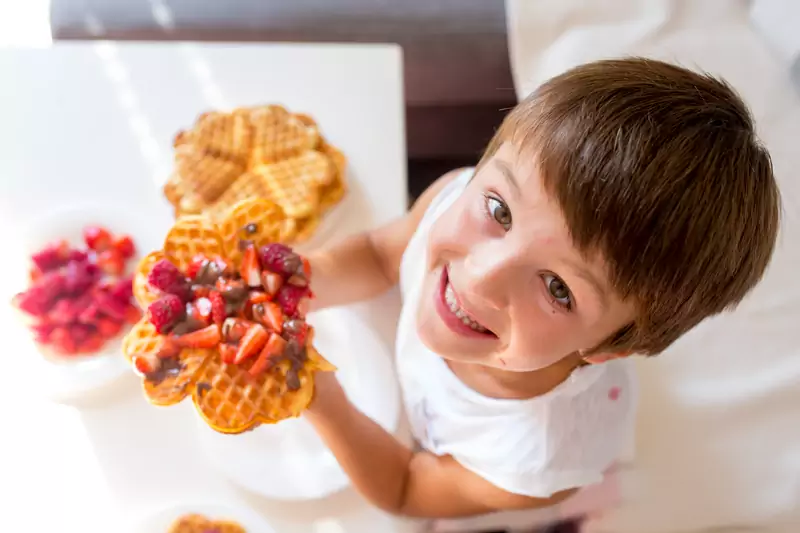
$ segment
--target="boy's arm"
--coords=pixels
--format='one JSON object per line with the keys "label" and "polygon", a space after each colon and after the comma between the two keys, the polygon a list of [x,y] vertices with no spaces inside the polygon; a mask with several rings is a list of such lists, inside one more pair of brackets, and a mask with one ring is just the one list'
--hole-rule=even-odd
{"label": "boy's arm", "polygon": [[315,296],[311,303],[311,310],[356,302],[379,295],[396,284],[399,277],[399,267],[403,252],[433,198],[463,170],[458,169],[441,176],[418,198],[410,212],[401,218],[375,230],[350,237],[331,247],[309,255],[313,278],[312,286]]}
{"label": "boy's arm", "polygon": [[535,498],[513,494],[500,489],[463,467],[451,457],[439,457],[426,452],[415,453],[350,404],[332,373],[317,374],[315,399],[305,415],[331,450],[357,490],[376,506],[389,513],[415,517],[436,518],[462,517],[501,510],[539,508],[555,504],[572,495],[576,489],[563,491],[545,499]]}

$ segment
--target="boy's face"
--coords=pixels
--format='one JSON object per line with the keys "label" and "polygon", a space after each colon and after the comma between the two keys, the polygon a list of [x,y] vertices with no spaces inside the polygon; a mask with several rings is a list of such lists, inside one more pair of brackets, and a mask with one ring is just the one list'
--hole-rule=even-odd
{"label": "boy's face", "polygon": [[574,247],[560,209],[545,191],[534,164],[517,162],[516,151],[507,142],[484,164],[461,196],[434,223],[429,236],[427,269],[417,319],[418,334],[428,347],[446,359],[468,362],[514,371],[531,371],[546,367],[581,350],[591,349],[634,318],[634,305],[618,298],[611,289],[602,258],[587,259]]}

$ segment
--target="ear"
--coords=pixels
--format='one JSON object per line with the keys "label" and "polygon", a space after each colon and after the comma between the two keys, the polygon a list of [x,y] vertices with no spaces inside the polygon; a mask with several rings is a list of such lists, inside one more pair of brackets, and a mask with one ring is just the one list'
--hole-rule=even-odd
{"label": "ear", "polygon": [[600,364],[612,360],[627,357],[633,354],[630,352],[619,352],[615,353],[607,352],[603,352],[586,356],[581,359],[590,364]]}

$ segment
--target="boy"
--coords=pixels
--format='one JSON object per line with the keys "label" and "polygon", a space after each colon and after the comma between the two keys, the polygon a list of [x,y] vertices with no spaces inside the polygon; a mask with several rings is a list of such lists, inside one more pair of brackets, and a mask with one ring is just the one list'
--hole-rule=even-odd
{"label": "boy", "polygon": [[397,366],[412,431],[422,451],[407,448],[358,411],[348,401],[333,376],[319,375],[315,399],[306,415],[360,491],[370,501],[388,512],[419,517],[445,518],[554,505],[603,477],[632,431],[636,389],[629,354],[656,355],[705,318],[735,306],[760,279],[774,250],[781,204],[768,153],[757,141],[752,119],[741,99],[722,81],[658,61],[626,58],[582,65],[547,82],[509,113],[476,170],[452,171],[430,186],[405,218],[312,255],[317,309],[373,297],[400,281],[404,302],[397,338]]}

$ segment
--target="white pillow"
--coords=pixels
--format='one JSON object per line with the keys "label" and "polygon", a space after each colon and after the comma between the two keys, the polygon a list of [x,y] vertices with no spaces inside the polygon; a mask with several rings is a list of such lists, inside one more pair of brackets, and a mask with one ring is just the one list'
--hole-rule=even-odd
{"label": "white pillow", "polygon": [[510,50],[518,93],[521,97],[549,77],[575,65],[598,58],[635,54],[655,57],[723,76],[737,89],[754,112],[761,138],[771,151],[785,209],[779,247],[765,279],[736,311],[704,322],[658,358],[638,363],[641,395],[635,455],[621,473],[622,505],[592,516],[584,528],[592,533],[766,532],[800,532],[800,102],[788,79],[788,65],[771,52],[763,37],[752,25],[744,2],[716,1],[623,0],[591,2],[555,0],[507,0]]}

